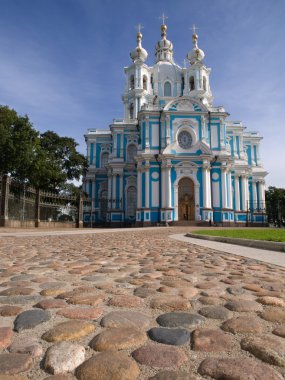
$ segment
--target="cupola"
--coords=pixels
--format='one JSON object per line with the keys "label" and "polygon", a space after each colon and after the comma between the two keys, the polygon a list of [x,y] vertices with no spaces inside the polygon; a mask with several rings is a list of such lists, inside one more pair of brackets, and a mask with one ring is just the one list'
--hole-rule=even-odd
{"label": "cupola", "polygon": [[141,43],[142,41],[142,35],[141,31],[142,25],[139,24],[138,26],[137,41],[137,46],[134,51],[133,50],[130,54],[130,56],[134,63],[139,62],[140,62],[144,63],[146,60],[148,56],[148,55],[147,51],[143,48]]}
{"label": "cupola", "polygon": [[173,63],[173,45],[171,41],[167,40],[166,35],[167,27],[165,23],[166,16],[163,13],[162,18],[163,22],[161,26],[161,35],[162,39],[157,43],[155,48],[156,50],[155,57],[156,55],[156,63],[160,61],[167,61]]}
{"label": "cupola", "polygon": [[193,33],[192,37],[193,49],[187,54],[187,58],[189,61],[191,65],[201,62],[202,62],[205,56],[205,54],[198,46],[198,36],[196,33],[196,29],[194,24],[193,29]]}

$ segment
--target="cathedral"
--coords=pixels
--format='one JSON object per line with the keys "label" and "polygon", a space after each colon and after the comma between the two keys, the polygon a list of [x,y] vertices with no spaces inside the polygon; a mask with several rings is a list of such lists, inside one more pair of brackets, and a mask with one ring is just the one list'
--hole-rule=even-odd
{"label": "cathedral", "polygon": [[125,116],[121,119],[114,119],[108,130],[89,129],[85,136],[89,166],[84,182],[84,190],[92,200],[84,213],[84,222],[94,226],[107,224],[113,226],[134,225],[138,226],[188,224],[245,225],[245,224],[258,225],[265,221],[265,171],[260,160],[260,144],[262,137],[256,132],[248,132],[241,122],[228,120],[229,115],[224,108],[214,106],[210,83],[211,69],[204,64],[205,53],[198,46],[198,36],[194,26],[192,38],[193,48],[187,54],[188,63],[182,68],[173,61],[173,43],[167,39],[167,28],[164,17],[161,27],[161,38],[155,46],[155,63],[152,67],[146,64],[148,53],[142,46],[142,33],[139,25],[137,36],[137,46],[130,54],[132,62],[129,66],[124,68],[125,78],[125,88],[122,97]]}

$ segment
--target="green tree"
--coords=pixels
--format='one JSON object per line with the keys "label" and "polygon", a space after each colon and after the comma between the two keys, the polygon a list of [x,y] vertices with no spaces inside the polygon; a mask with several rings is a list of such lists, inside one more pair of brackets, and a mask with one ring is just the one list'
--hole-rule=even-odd
{"label": "green tree", "polygon": [[19,116],[16,111],[6,106],[0,106],[0,175],[8,174],[19,179],[21,181],[25,181],[33,167],[35,160],[35,153],[36,147],[39,141],[38,139],[39,135],[30,122],[28,116]]}
{"label": "green tree", "polygon": [[280,226],[280,225],[284,224],[285,216],[285,189],[283,188],[278,188],[271,186],[270,186],[266,192],[266,204],[269,222],[273,223]]}
{"label": "green tree", "polygon": [[62,137],[52,131],[48,131],[39,135],[39,143],[35,152],[37,157],[34,168],[34,173],[30,176],[31,184],[36,187],[48,190],[59,191],[65,189],[68,182],[75,179],[79,180],[82,175],[84,175],[87,169],[87,161],[85,157],[76,150],[77,144],[73,138],[67,137]]}
{"label": "green tree", "polygon": [[80,179],[81,175],[84,175],[87,169],[87,161],[85,157],[77,151],[76,147],[78,146],[74,139],[67,137],[62,137],[54,132],[50,131],[41,134],[33,128],[32,124],[27,116],[19,116],[15,110],[11,109],[7,106],[0,106],[0,175],[9,174],[20,182],[31,185],[44,190],[57,191],[64,189],[70,181]]}

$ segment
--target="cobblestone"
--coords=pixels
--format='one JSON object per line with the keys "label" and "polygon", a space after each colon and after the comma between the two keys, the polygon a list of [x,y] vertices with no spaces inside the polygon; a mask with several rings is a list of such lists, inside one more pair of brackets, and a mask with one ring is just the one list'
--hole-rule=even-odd
{"label": "cobblestone", "polygon": [[168,238],[171,233],[189,231],[188,227],[108,231],[94,230],[94,234],[76,234],[47,236],[9,237],[0,239],[1,270],[0,279],[0,380],[51,380],[92,379],[136,380],[157,379],[194,380],[203,378],[245,379],[251,377],[260,380],[279,380],[285,376],[284,358],[285,288],[285,268],[269,265],[226,253]]}

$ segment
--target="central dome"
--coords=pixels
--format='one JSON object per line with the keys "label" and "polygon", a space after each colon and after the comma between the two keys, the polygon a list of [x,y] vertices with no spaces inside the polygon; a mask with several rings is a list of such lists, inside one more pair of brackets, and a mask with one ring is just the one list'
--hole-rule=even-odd
{"label": "central dome", "polygon": [[161,35],[162,39],[156,44],[156,52],[155,54],[156,58],[156,62],[163,61],[173,62],[173,46],[172,42],[166,39],[166,35],[167,27],[164,23],[162,26],[161,24]]}

